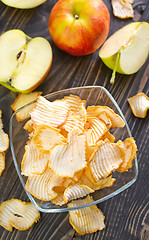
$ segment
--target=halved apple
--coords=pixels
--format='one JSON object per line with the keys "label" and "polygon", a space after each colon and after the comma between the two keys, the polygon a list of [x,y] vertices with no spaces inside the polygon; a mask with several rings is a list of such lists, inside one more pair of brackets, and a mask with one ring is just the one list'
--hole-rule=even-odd
{"label": "halved apple", "polygon": [[0,84],[10,89],[10,90],[19,92],[26,93],[33,91],[43,80],[47,74],[51,66],[52,60],[52,51],[51,47],[49,43],[46,39],[39,37],[33,39],[29,37],[23,32],[19,30],[15,29],[14,30],[10,30],[1,35],[0,40]]}
{"label": "halved apple", "polygon": [[47,0],[2,0],[3,3],[11,7],[23,9],[27,9],[36,7],[40,5],[46,1]]}
{"label": "halved apple", "polygon": [[113,75],[111,79],[111,83],[114,83],[115,73],[116,72],[123,74],[132,74],[138,71],[142,66],[145,62],[148,56],[149,52],[149,23],[145,22],[133,22],[135,23],[131,23],[120,29],[116,32],[106,41],[102,47],[99,52],[99,55],[102,60],[109,68],[113,70]]}

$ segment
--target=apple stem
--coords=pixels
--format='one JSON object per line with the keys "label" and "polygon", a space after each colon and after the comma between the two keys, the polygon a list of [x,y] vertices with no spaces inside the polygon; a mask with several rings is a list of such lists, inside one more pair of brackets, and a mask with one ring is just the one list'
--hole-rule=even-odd
{"label": "apple stem", "polygon": [[110,83],[113,84],[114,84],[116,72],[117,67],[120,56],[120,50],[119,50],[116,57],[115,65],[113,70],[111,80],[110,78]]}

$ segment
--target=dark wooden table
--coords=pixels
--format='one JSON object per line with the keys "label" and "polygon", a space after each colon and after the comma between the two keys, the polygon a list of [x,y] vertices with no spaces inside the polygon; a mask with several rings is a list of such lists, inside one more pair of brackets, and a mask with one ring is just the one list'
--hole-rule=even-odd
{"label": "dark wooden table", "polygon": [[[53,61],[51,69],[45,80],[37,89],[45,94],[62,89],[73,87],[89,85],[101,85],[108,89],[118,103],[122,110],[138,146],[138,153],[139,175],[138,180],[128,189],[115,197],[100,204],[100,208],[106,217],[105,221],[106,227],[103,231],[81,236],[75,233],[68,221],[68,214],[64,213],[58,214],[45,214],[41,213],[41,220],[28,230],[22,232],[14,229],[13,232],[9,232],[0,226],[0,236],[2,240],[14,239],[17,240],[31,240],[35,239],[42,240],[75,240],[86,239],[115,240],[149,240],[149,143],[148,139],[149,134],[148,130],[149,126],[149,115],[144,119],[139,119],[133,116],[127,101],[128,98],[140,92],[145,92],[148,96],[149,88],[149,61],[147,61],[137,73],[129,76],[117,74],[115,85],[110,85],[109,81],[112,73],[102,62],[98,56],[98,50],[91,55],[80,57],[74,57],[62,51],[55,46],[50,37],[48,27],[48,19],[50,12],[56,1],[49,0],[35,9],[25,10],[19,10],[5,6],[1,1],[0,4],[0,34],[8,30],[16,28],[22,30],[28,35],[32,37],[41,36],[49,40],[53,50]],[[18,198],[24,200],[28,200],[17,175],[14,165],[10,149],[6,153],[6,167],[0,179],[0,202],[13,198]],[[111,4],[110,0],[104,0],[110,12],[111,19],[109,36],[118,29],[127,24],[133,21],[149,21],[149,0],[136,0],[134,3],[134,10],[135,14],[134,19],[122,20],[113,16]],[[10,106],[18,95],[0,86],[0,107],[3,111],[4,128],[7,133],[9,129],[9,121],[12,111]]]}

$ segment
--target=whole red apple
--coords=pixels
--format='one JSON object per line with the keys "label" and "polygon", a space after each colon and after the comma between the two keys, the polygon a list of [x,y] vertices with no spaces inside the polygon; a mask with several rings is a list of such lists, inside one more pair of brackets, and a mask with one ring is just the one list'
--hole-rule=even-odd
{"label": "whole red apple", "polygon": [[55,5],[52,10],[50,14],[49,21],[49,28],[50,34],[55,44],[61,49],[73,55],[77,55],[77,56],[90,54],[100,47],[106,39],[108,35],[110,22],[110,17],[109,12],[106,6],[102,0],[59,0]]}

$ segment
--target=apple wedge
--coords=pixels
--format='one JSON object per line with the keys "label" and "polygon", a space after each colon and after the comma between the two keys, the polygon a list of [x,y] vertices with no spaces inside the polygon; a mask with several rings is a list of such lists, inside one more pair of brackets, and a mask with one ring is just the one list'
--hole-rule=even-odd
{"label": "apple wedge", "polygon": [[45,2],[47,0],[2,0],[2,2],[8,6],[16,8],[25,9],[33,8],[38,6]]}
{"label": "apple wedge", "polygon": [[113,70],[113,74],[110,82],[114,84],[115,72],[117,72],[123,74],[132,74],[138,71],[142,66],[145,62],[148,56],[149,52],[149,23],[145,22],[133,22],[135,23],[131,23],[120,29],[116,32],[109,38],[106,41],[102,47],[99,52],[99,56],[102,60],[109,68]]}
{"label": "apple wedge", "polygon": [[49,43],[46,39],[39,37],[32,39],[19,30],[15,29],[16,30],[11,30],[4,33],[0,38],[0,84],[1,84],[11,90],[19,92],[26,93],[33,91],[43,80],[47,74],[51,66],[52,62],[52,51],[51,47]]}

